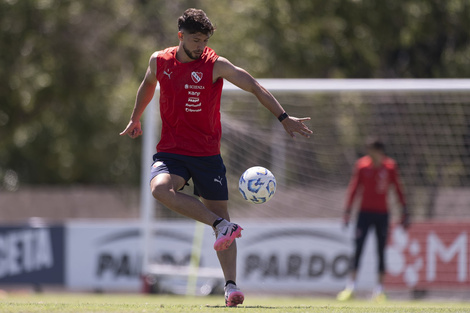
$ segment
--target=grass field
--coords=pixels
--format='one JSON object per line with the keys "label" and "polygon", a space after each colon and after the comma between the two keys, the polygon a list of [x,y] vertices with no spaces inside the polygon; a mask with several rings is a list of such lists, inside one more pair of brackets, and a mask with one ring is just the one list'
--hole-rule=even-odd
{"label": "grass field", "polygon": [[45,313],[56,312],[67,313],[71,312],[82,313],[97,312],[102,313],[129,312],[166,312],[171,313],[194,312],[239,312],[273,313],[290,312],[300,313],[321,312],[424,312],[470,312],[470,302],[461,302],[405,301],[388,301],[380,304],[367,301],[354,301],[343,303],[330,299],[267,297],[248,297],[243,305],[236,308],[226,308],[223,304],[223,296],[199,297],[165,296],[157,295],[131,295],[115,294],[111,295],[87,294],[46,294],[17,294],[9,295],[0,299],[0,313],[20,313],[36,312]]}

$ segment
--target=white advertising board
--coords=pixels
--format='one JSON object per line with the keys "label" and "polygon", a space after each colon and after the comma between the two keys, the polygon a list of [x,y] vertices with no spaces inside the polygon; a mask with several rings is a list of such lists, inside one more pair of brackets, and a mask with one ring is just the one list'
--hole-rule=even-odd
{"label": "white advertising board", "polygon": [[[66,271],[66,285],[71,289],[115,291],[140,291],[142,287],[141,275],[143,248],[141,225],[138,220],[134,221],[71,222],[67,224],[66,257],[67,262]],[[174,265],[188,265],[191,256],[195,227],[195,223],[190,221],[155,223],[152,236],[150,256],[152,262]],[[214,249],[203,251],[201,257],[201,266],[219,267]],[[211,239],[212,230],[208,227],[204,227],[204,241]]]}
{"label": "white advertising board", "polygon": [[[305,220],[301,221],[247,221],[236,221],[243,227],[242,238],[237,239],[238,255],[238,273],[237,284],[247,292],[274,292],[287,291],[291,293],[326,292],[336,292],[343,288],[347,279],[347,269],[353,249],[351,231],[342,229],[340,221]],[[141,290],[141,268],[143,251],[142,235],[139,220],[122,222],[104,221],[99,222],[75,221],[67,224],[66,249],[66,285],[71,289],[78,289],[112,291],[121,290],[137,292]],[[177,265],[189,265],[196,223],[189,221],[166,221],[154,223],[150,255],[153,262]],[[358,288],[371,288],[376,280],[376,264],[375,239],[369,235],[363,255]],[[206,225],[203,229],[201,249],[201,267],[220,267],[213,246],[214,238],[212,229]]]}
{"label": "white advertising board", "polygon": [[141,267],[141,245],[139,224],[135,222],[117,222],[103,221],[98,223],[92,222],[72,222],[67,224],[66,253],[66,285],[72,289],[99,290],[138,290]]}
{"label": "white advertising board", "polygon": [[[350,229],[346,230],[342,228],[340,221],[303,220],[305,221],[284,221],[264,223],[252,222],[242,224],[245,228],[242,238],[237,242],[239,249],[239,260],[238,275],[239,285],[244,287],[244,289],[263,292],[284,292],[304,294],[319,292],[336,292],[344,288],[348,275],[348,270],[353,250],[353,243]],[[359,276],[358,289],[372,288],[376,280],[376,267],[375,238],[369,236],[364,249]]]}

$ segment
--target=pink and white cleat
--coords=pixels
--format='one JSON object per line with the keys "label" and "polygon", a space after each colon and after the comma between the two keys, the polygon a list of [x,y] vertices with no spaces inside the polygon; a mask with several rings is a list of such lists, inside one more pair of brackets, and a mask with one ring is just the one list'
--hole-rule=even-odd
{"label": "pink and white cleat", "polygon": [[237,286],[231,283],[228,284],[228,285],[224,287],[225,295],[225,302],[227,307],[234,307],[240,304],[243,304],[244,299],[244,295]]}
{"label": "pink and white cleat", "polygon": [[241,232],[243,229],[239,225],[229,222],[225,219],[219,223],[216,227],[217,238],[214,244],[214,249],[217,251],[222,251],[227,249],[232,243],[236,238],[241,238]]}

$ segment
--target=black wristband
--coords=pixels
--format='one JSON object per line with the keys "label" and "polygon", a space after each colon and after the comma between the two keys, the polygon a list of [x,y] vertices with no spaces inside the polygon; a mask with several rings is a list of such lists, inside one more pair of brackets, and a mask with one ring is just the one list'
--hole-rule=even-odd
{"label": "black wristband", "polygon": [[281,122],[285,119],[289,117],[289,115],[285,112],[283,112],[278,118],[279,122]]}

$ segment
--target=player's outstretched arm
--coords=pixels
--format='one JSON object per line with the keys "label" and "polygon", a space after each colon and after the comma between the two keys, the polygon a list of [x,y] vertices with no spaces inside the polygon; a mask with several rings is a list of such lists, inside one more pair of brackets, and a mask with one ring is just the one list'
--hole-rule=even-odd
{"label": "player's outstretched arm", "polygon": [[156,71],[156,58],[159,52],[155,52],[150,58],[148,67],[144,78],[141,84],[138,89],[135,103],[133,111],[129,122],[127,126],[120,134],[122,136],[128,134],[131,138],[135,138],[142,135],[142,130],[141,126],[140,119],[146,107],[153,97],[155,92],[155,88],[157,84]]}
{"label": "player's outstretched arm", "polygon": [[223,78],[245,91],[253,93],[258,98],[259,102],[277,117],[281,122],[285,130],[290,136],[295,137],[295,133],[298,133],[307,138],[313,133],[304,123],[304,121],[310,120],[310,117],[298,118],[287,115],[284,109],[271,93],[258,83],[248,72],[241,68],[235,66],[225,58],[219,57],[214,66],[214,79]]}

